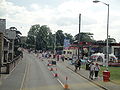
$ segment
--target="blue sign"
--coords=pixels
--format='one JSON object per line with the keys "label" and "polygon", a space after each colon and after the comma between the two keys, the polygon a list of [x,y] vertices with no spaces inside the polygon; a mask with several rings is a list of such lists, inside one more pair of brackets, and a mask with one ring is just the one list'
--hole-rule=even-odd
{"label": "blue sign", "polygon": [[70,40],[68,39],[64,39],[64,48],[71,46],[70,45]]}

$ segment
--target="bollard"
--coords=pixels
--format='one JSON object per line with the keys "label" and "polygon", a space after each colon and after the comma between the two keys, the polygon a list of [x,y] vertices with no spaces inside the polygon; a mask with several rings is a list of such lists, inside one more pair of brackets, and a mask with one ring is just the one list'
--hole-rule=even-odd
{"label": "bollard", "polygon": [[109,82],[110,80],[110,72],[108,71],[103,71],[103,81],[105,82]]}

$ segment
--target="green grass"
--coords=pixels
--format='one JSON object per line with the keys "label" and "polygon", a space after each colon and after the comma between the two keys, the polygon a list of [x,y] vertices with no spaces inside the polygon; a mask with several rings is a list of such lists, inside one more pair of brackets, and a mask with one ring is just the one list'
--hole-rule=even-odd
{"label": "green grass", "polygon": [[[116,83],[120,84],[120,67],[108,67],[108,68],[110,72],[110,80],[111,80]],[[106,67],[102,67],[101,65],[101,69],[99,75],[102,76],[103,75],[103,71],[107,68]]]}
{"label": "green grass", "polygon": [[[120,84],[120,67],[108,67],[108,68],[110,72],[110,80],[118,84]],[[107,68],[102,66],[100,67],[101,69],[99,73],[99,77],[100,75],[102,78],[103,74],[103,71]],[[85,69],[85,65],[81,65],[83,66],[81,67]]]}

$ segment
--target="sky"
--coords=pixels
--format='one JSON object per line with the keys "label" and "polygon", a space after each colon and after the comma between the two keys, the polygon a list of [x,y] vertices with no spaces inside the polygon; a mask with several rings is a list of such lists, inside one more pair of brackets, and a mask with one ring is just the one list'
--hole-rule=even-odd
{"label": "sky", "polygon": [[[2,18],[6,19],[6,28],[8,28],[12,26],[16,27],[22,34],[23,36],[27,36],[27,34],[31,26],[37,24],[44,25],[48,25],[53,33],[58,30],[63,30],[64,33],[68,33],[73,35],[73,36],[77,34],[79,31],[79,14],[81,14],[81,32],[90,32],[94,34],[94,36],[93,36],[95,40],[105,40],[107,36],[107,5],[104,4],[99,2],[100,3],[93,3],[93,0],[0,0],[0,18]],[[120,42],[120,0],[101,0],[99,1],[104,2],[110,5],[110,13],[109,30],[109,34],[111,38],[115,38],[117,42]]]}

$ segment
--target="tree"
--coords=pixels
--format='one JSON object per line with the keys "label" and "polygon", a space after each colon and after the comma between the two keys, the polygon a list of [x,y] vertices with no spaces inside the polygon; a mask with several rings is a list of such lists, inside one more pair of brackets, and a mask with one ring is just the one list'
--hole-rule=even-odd
{"label": "tree", "polygon": [[28,33],[28,38],[26,43],[32,46],[33,44],[35,47],[35,49],[40,50],[47,50],[48,46],[51,45],[52,41],[51,38],[52,40],[52,34],[49,27],[46,26],[48,25],[44,25],[40,26],[39,24],[35,24],[37,25],[34,25],[31,27],[29,32]]}
{"label": "tree", "polygon": [[[80,42],[94,42],[95,40],[93,38],[93,33],[89,33],[81,32],[80,35]],[[75,36],[75,40],[79,41],[77,40],[79,40],[78,37],[79,39],[79,34],[78,34],[76,35]]]}
{"label": "tree", "polygon": [[40,29],[40,25],[38,24],[34,25],[32,25],[28,33],[27,39],[26,42],[29,46],[31,48],[35,47],[33,48],[35,48],[36,44],[36,39],[37,33],[38,33]]}
{"label": "tree", "polygon": [[20,31],[18,31],[16,27],[10,27],[9,30],[14,31],[16,32],[16,36],[14,42],[14,48],[15,56],[17,56],[22,52],[18,51],[19,46],[20,48],[21,42],[20,35],[22,35]]}
{"label": "tree", "polygon": [[47,48],[49,41],[48,43],[49,37],[50,34],[48,33],[51,33],[49,26],[48,28],[47,25],[43,25],[42,27],[41,25],[39,32],[37,34],[37,39],[36,37],[37,43],[36,41],[37,45],[37,49],[40,50],[47,50]]}
{"label": "tree", "polygon": [[53,50],[54,48],[55,38],[55,34],[51,34],[53,33],[51,31],[48,36],[48,45],[47,43],[48,47],[47,45],[48,49],[49,49]]}
{"label": "tree", "polygon": [[56,45],[59,46],[63,46],[64,41],[65,37],[62,30],[58,30],[56,33]]}

